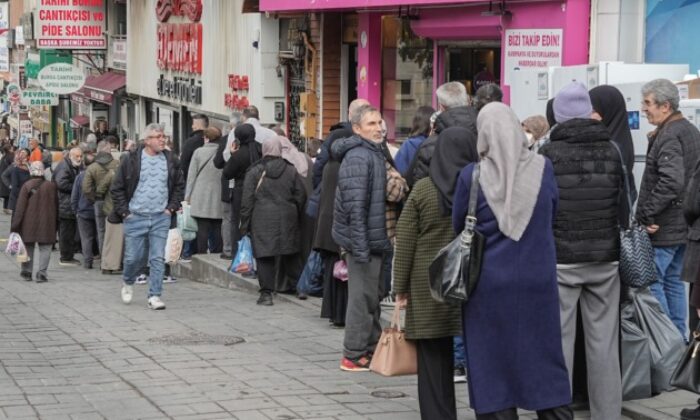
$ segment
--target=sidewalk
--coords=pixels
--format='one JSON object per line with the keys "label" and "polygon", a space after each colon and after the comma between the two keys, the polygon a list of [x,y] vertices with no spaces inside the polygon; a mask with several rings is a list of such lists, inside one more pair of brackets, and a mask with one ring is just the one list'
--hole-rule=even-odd
{"label": "sidewalk", "polygon": [[[254,292],[258,292],[258,283],[256,279],[247,278],[228,271],[230,261],[224,260],[217,255],[195,255],[190,263],[181,263],[173,270],[177,276],[204,283],[230,289],[242,289]],[[695,406],[698,396],[686,391],[680,390],[672,392],[664,393],[654,398],[642,400],[628,401],[623,403],[623,414],[629,418],[637,420],[677,420],[681,409]],[[301,306],[315,314],[320,314],[321,306],[321,299],[310,297],[306,300],[299,300],[293,295],[282,295],[278,294],[276,298]],[[390,311],[384,310],[381,317],[387,325],[390,321]],[[576,412],[576,418],[587,418],[588,412]]]}

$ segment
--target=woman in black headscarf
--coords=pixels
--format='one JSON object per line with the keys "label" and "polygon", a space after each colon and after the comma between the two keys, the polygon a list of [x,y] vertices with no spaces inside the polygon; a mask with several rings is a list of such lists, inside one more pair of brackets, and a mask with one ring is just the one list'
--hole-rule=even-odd
{"label": "woman in black headscarf", "polygon": [[546,118],[549,125],[550,129],[555,125],[557,124],[554,113],[553,106],[554,98],[550,99],[549,99],[546,105]]}
{"label": "woman in black headscarf", "polygon": [[[628,175],[628,180],[632,202],[636,201],[637,193],[633,172],[635,154],[631,131],[629,126],[625,100],[622,94],[617,88],[607,85],[604,85],[593,88],[589,93],[591,101],[594,111],[593,118],[598,119],[607,127],[611,135],[611,139],[619,148],[621,152],[623,161],[626,167]],[[620,222],[627,227],[629,211],[626,197],[621,197],[621,211]]]}
{"label": "woman in black headscarf", "polygon": [[455,237],[451,224],[452,198],[459,173],[467,164],[478,160],[475,132],[459,127],[452,127],[441,132],[430,165],[430,176],[422,179],[416,183],[405,204],[398,222],[394,260],[394,289],[397,295],[397,305],[406,306],[406,338],[415,340],[418,358],[418,390],[421,415],[422,419],[435,419],[456,420],[455,391],[453,380],[453,337],[461,334],[460,307],[440,303],[432,298],[429,287],[428,268],[434,256]]}

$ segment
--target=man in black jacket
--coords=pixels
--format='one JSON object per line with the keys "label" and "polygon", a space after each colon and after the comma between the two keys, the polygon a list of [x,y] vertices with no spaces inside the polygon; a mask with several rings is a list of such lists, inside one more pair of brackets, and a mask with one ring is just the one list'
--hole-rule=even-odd
{"label": "man in black jacket", "polygon": [[340,368],[347,371],[368,371],[371,356],[381,333],[380,316],[380,300],[384,293],[384,283],[382,275],[383,254],[392,249],[386,227],[386,185],[387,179],[386,158],[382,151],[381,114],[373,107],[366,105],[357,109],[350,117],[354,133],[352,137],[335,140],[331,150],[334,157],[341,159],[335,203],[332,232],[333,239],[347,254],[346,258],[350,279],[348,283],[348,296],[343,357]]}
{"label": "man in black jacket", "polygon": [[82,168],[82,151],[79,147],[75,147],[70,150],[68,154],[56,167],[53,177],[53,181],[57,184],[59,203],[59,240],[60,256],[59,265],[66,266],[77,266],[81,264],[73,258],[77,247],[75,239],[77,224],[75,213],[71,206],[71,195],[75,181]]}
{"label": "man in black jacket", "polygon": [[574,82],[561,89],[554,100],[554,112],[557,123],[550,135],[550,142],[538,151],[552,161],[559,191],[559,203],[554,223],[557,263],[557,276],[561,314],[563,350],[571,382],[574,369],[574,346],[576,337],[577,309],[580,305],[584,333],[591,419],[620,419],[622,388],[618,353],[620,284],[618,271],[620,246],[618,225],[622,208],[619,202],[624,182],[621,155],[610,140],[610,134],[602,122],[590,118],[593,110],[587,89],[582,83]]}
{"label": "man in black jacket", "polygon": [[[121,162],[110,190],[114,206],[110,220],[116,222],[123,221],[125,234],[123,284],[121,296],[124,303],[130,303],[133,297],[133,285],[142,268],[142,263],[147,258],[150,267],[148,305],[151,309],[165,309],[165,305],[160,298],[164,271],[164,253],[169,229],[175,225],[176,213],[180,208],[184,193],[184,180],[178,159],[170,152],[165,149],[165,139],[162,126],[154,123],[147,126],[145,132],[146,137],[143,141],[143,146],[132,152]],[[149,250],[145,245],[147,241]]]}
{"label": "man in black jacket", "polygon": [[192,117],[192,127],[193,133],[183,144],[181,152],[181,164],[185,181],[188,173],[190,162],[195,151],[197,149],[204,145],[203,133],[209,124],[209,120],[207,116],[202,114],[194,114]]}
{"label": "man in black jacket", "polygon": [[700,133],[696,127],[682,116],[679,110],[679,94],[676,86],[667,79],[656,79],[644,85],[642,89],[643,100],[642,110],[646,115],[649,122],[658,128],[648,135],[649,141],[645,169],[642,180],[636,214],[638,221],[647,227],[655,252],[655,259],[658,276],[658,281],[652,284],[650,289],[683,336],[687,339],[687,302],[685,296],[685,287],[680,278],[689,227],[683,217],[683,205],[685,198],[687,185],[700,158]]}

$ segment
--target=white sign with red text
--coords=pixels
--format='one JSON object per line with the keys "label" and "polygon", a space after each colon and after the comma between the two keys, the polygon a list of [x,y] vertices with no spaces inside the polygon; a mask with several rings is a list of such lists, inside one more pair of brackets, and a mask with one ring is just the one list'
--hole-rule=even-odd
{"label": "white sign with red text", "polygon": [[39,0],[38,10],[35,14],[35,32],[38,48],[43,49],[106,49],[107,45],[104,33],[106,26],[106,13],[104,0]]}
{"label": "white sign with red text", "polygon": [[505,31],[505,37],[503,43],[505,47],[504,56],[504,76],[503,85],[509,85],[514,71],[525,69],[543,69],[552,66],[560,66],[562,62],[563,38],[563,29],[510,29]]}

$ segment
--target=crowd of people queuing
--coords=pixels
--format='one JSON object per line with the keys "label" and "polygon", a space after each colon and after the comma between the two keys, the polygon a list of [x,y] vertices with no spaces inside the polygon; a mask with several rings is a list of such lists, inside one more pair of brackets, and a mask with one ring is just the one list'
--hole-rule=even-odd
{"label": "crowd of people queuing", "polygon": [[[622,392],[619,350],[620,300],[625,298],[618,271],[620,252],[619,228],[634,218],[644,225],[653,242],[658,278],[650,289],[687,343],[688,307],[700,308],[700,286],[686,299],[684,281],[694,284],[700,276],[700,131],[680,114],[678,90],[672,82],[660,78],[643,86],[643,112],[656,129],[651,135],[638,199],[633,175],[634,151],[623,95],[613,86],[599,86],[589,91],[579,82],[565,86],[548,105],[546,115],[534,115],[522,121],[502,102],[503,92],[493,82],[482,85],[472,99],[461,82],[446,82],[435,91],[438,110],[426,105],[417,108],[410,135],[398,150],[388,143],[380,110],[362,98],[350,103],[347,120],[336,124],[313,156],[300,152],[280,131],[261,126],[255,106],[233,115],[228,135],[210,125],[206,115],[193,115],[193,134],[184,142],[178,159],[159,124],[148,124],[142,140],[120,151],[118,138],[108,135],[104,125],[53,166],[35,139],[26,150],[2,144],[0,196],[6,213],[12,213],[12,231],[20,233],[30,255],[39,247],[37,282],[46,282],[50,253],[58,238],[61,265],[81,265],[90,270],[98,259],[103,274],[122,275],[122,301],[131,303],[134,283],[148,281],[148,307],[163,310],[163,281],[174,281],[163,259],[168,230],[174,227],[183,201],[198,224],[196,238],[186,243],[180,261],[187,263],[194,254],[218,254],[228,261],[236,256],[240,238],[250,236],[260,288],[259,305],[273,305],[274,293],[297,293],[300,299],[308,298],[308,283],[301,287],[300,277],[313,259],[320,268],[313,293],[322,299],[321,315],[334,327],[345,329],[340,369],[367,372],[381,332],[380,315],[383,300],[406,309],[405,334],[417,347],[419,409],[423,419],[456,419],[455,382],[468,382],[469,401],[478,419],[515,419],[519,408],[536,411],[540,419],[571,419],[576,334],[582,332],[591,419],[607,420],[621,417]],[[479,285],[463,307],[437,302],[430,294],[428,268],[435,255],[464,229],[470,194],[476,185],[476,228],[486,239]],[[22,264],[20,277],[32,281],[33,259]],[[683,419],[700,419],[700,409],[684,410]],[[345,262],[348,279],[337,273],[338,262]],[[627,194],[636,202],[636,210],[628,205]]]}

